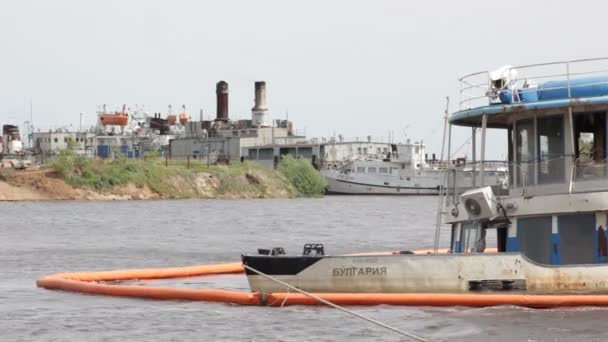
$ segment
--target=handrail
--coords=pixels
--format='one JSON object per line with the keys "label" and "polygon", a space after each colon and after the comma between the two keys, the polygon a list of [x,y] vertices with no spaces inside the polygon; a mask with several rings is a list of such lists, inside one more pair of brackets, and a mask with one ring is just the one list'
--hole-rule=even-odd
{"label": "handrail", "polygon": [[[491,175],[487,175],[484,184],[476,183],[474,187],[491,186],[499,186],[500,191],[520,191],[525,196],[534,193],[546,193],[550,191],[555,194],[570,194],[584,192],[608,191],[608,159],[596,160],[574,155],[562,154],[564,155],[555,155],[515,162],[499,161],[484,161],[468,162],[457,167],[451,166],[449,170],[447,190],[453,202],[457,202],[457,196],[464,191],[472,187],[473,173],[480,174],[479,168],[472,169],[471,166],[484,163],[486,167],[486,172],[495,172]],[[547,169],[550,173],[544,173]]]}
{"label": "handrail", "polygon": [[[524,89],[535,89],[533,88],[521,88],[522,82],[529,82],[535,80],[547,80],[553,78],[564,78],[568,85],[561,87],[542,88],[542,90],[552,90],[567,89],[568,93],[567,99],[572,99],[572,89],[579,87],[587,87],[608,84],[608,82],[596,82],[587,84],[573,85],[570,82],[578,76],[587,75],[595,75],[608,73],[608,69],[605,64],[601,67],[594,65],[584,65],[580,71],[572,70],[572,68],[591,62],[603,62],[608,63],[608,57],[599,57],[597,58],[592,58],[531,64],[510,67],[505,70],[505,75],[510,75],[509,84],[505,85],[505,88],[499,89],[494,88],[490,79],[491,71],[482,71],[473,73],[463,76],[458,79],[460,83],[460,109],[471,108],[477,104],[482,105],[488,105],[497,101],[498,93],[503,89],[507,88],[513,91]],[[563,71],[559,72],[555,72],[539,73],[541,67],[564,67]],[[516,75],[515,70],[527,72],[530,76],[520,75]],[[521,102],[520,97],[514,96],[513,101],[515,104]],[[488,99],[486,104],[480,103],[481,99]]]}

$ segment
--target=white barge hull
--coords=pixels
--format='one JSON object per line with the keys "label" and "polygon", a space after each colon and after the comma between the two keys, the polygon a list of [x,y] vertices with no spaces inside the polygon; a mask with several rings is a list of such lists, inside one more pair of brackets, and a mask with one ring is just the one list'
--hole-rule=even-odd
{"label": "white barge hull", "polygon": [[[489,254],[402,255],[352,256],[301,256],[297,257],[285,256],[243,256],[243,263],[277,279],[307,291],[321,293],[343,292],[348,293],[435,293],[440,292],[459,293],[482,290],[510,290],[529,293],[549,293],[553,294],[566,293],[608,293],[608,265],[547,266],[534,263],[520,253],[495,253]],[[247,275],[251,290],[269,293],[287,291],[284,287],[275,282],[248,270]]]}

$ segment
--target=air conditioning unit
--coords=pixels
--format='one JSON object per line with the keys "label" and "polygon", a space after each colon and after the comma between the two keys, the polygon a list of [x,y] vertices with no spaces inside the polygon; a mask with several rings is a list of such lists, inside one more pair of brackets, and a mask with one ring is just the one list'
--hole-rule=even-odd
{"label": "air conditioning unit", "polygon": [[461,203],[463,203],[466,210],[469,216],[469,219],[474,220],[492,219],[497,216],[496,199],[492,189],[489,185],[488,187],[473,189],[465,192],[460,195]]}

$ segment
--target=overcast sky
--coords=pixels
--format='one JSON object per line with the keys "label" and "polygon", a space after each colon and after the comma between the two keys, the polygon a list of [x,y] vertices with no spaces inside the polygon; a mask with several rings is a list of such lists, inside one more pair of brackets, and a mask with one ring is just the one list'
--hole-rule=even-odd
{"label": "overcast sky", "polygon": [[[458,76],[507,64],[516,65],[608,55],[605,32],[608,3],[601,1],[500,1],[312,0],[302,1],[268,0],[164,1],[0,0],[0,123],[22,124],[29,115],[29,102],[33,101],[34,121],[37,128],[45,129],[78,124],[80,111],[86,113],[85,122],[91,126],[96,120],[95,112],[101,104],[145,105],[149,111],[166,112],[168,103],[176,107],[184,105],[195,118],[202,107],[206,118],[215,116],[215,82],[226,79],[230,87],[230,117],[250,119],[253,102],[253,81],[267,81],[270,111],[272,118],[284,118],[287,110],[297,129],[305,129],[309,137],[342,134],[346,137],[364,136],[385,137],[393,130],[396,140],[424,140],[431,150],[440,151],[445,96],[452,97],[451,111],[457,110]],[[493,138],[489,151],[494,157],[503,157],[504,138]],[[471,129],[459,129],[454,144],[462,143]]]}

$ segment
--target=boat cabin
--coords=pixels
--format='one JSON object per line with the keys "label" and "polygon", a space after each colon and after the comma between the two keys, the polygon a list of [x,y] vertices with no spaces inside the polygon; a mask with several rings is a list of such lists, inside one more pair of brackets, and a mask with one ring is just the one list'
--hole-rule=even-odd
{"label": "boat cabin", "polygon": [[[455,253],[468,253],[483,252],[486,248],[485,238],[495,234],[497,252],[521,252],[534,262],[551,265],[608,263],[608,166],[606,162],[608,147],[608,58],[601,58],[513,67],[506,66],[494,71],[487,71],[468,75],[460,79],[461,89],[460,109],[449,117],[449,139],[453,126],[468,126],[472,129],[473,162],[467,165],[473,169],[474,191],[458,185],[464,181],[458,168],[453,168],[448,172],[445,192],[446,222],[451,225],[451,251]],[[486,159],[486,135],[489,128],[504,129],[507,133],[504,149],[508,156],[508,182],[499,186],[485,176],[484,170],[496,166]],[[480,156],[474,155],[480,138]]]}

